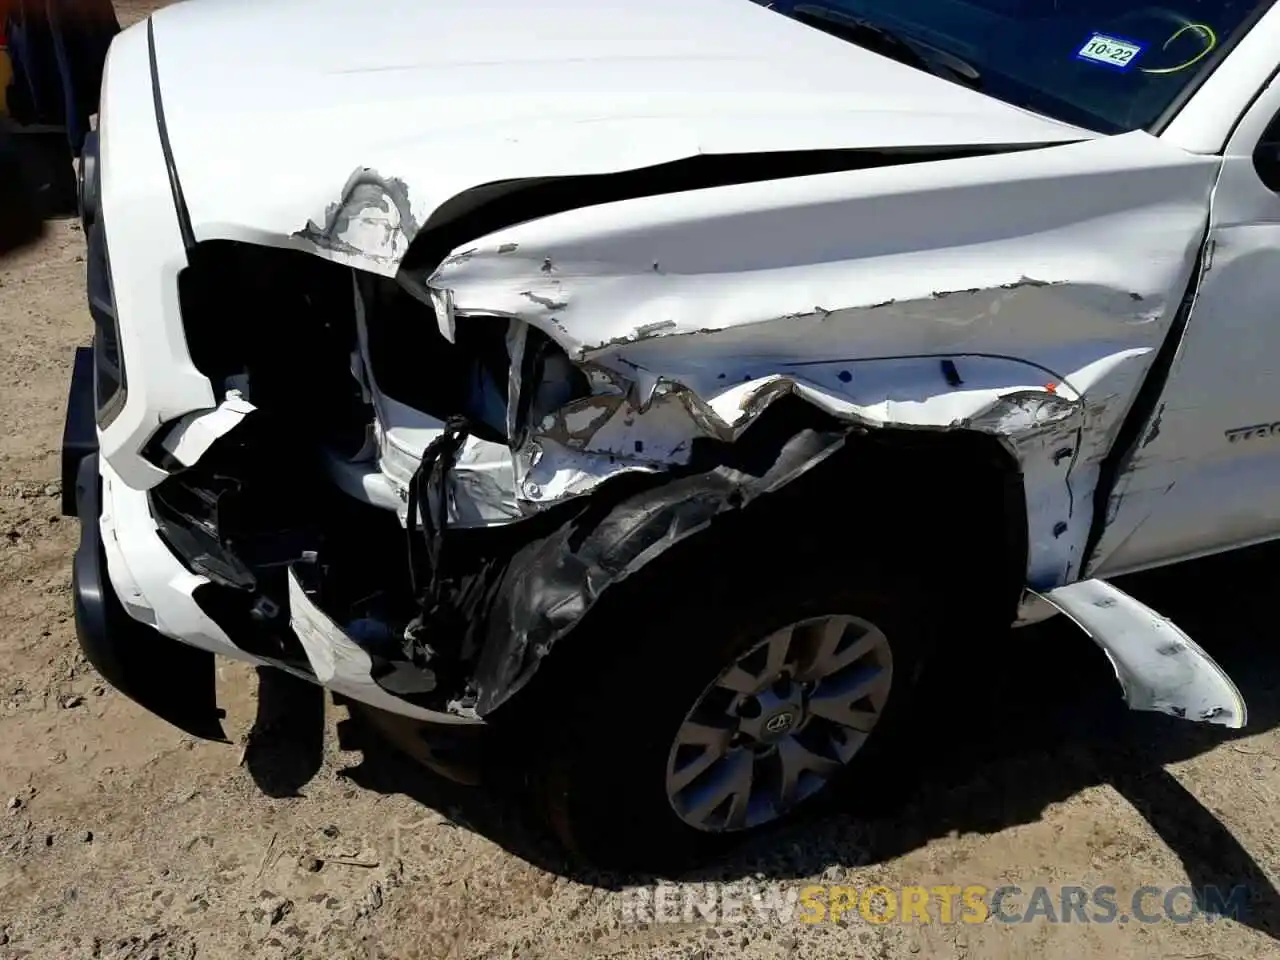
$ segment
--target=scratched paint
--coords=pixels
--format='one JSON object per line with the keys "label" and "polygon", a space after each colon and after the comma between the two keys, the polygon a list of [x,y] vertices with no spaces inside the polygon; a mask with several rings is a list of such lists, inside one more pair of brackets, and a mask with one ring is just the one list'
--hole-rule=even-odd
{"label": "scratched paint", "polygon": [[[358,263],[370,260],[383,264],[394,264],[403,257],[419,228],[410,205],[408,190],[404,182],[393,177],[385,177],[371,169],[363,167],[354,171],[343,188],[340,198],[328,206],[321,221],[311,220],[292,236],[332,255]],[[454,256],[453,262],[465,262],[466,252]]]}

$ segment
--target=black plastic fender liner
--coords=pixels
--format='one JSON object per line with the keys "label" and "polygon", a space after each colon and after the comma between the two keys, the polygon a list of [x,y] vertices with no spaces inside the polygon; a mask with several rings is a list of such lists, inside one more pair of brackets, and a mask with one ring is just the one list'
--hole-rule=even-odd
{"label": "black plastic fender liner", "polygon": [[733,450],[733,461],[653,485],[603,510],[585,510],[569,522],[518,550],[505,567],[485,619],[484,639],[473,680],[477,695],[475,710],[481,717],[493,712],[529,683],[545,656],[582,621],[604,593],[682,543],[737,514],[750,503],[795,481],[844,447],[849,428],[825,430],[805,428],[778,444],[776,436],[752,445],[745,436]]}
{"label": "black plastic fender liner", "polygon": [[82,533],[73,561],[74,614],[78,639],[85,656],[108,683],[141,706],[189,734],[204,739],[229,743],[221,724],[224,714],[216,705],[214,654],[173,640],[130,617],[121,604],[107,576],[106,559],[98,524],[102,502],[97,453],[81,458],[76,483],[77,512]]}

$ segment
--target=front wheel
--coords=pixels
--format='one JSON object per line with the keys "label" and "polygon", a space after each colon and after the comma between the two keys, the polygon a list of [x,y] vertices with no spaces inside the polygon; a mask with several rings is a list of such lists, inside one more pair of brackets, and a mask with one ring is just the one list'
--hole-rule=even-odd
{"label": "front wheel", "polygon": [[711,855],[738,839],[773,827],[839,784],[847,785],[851,808],[885,794],[886,781],[895,779],[893,744],[935,630],[933,608],[900,586],[862,581],[831,584],[829,575],[814,573],[707,596],[688,589],[689,577],[673,574],[668,584],[650,583],[646,595],[667,610],[638,629],[595,623],[592,642],[622,652],[589,678],[582,677],[553,709],[544,701],[539,726],[552,757],[538,777],[551,824],[570,849],[599,866],[663,871]]}
{"label": "front wheel", "polygon": [[713,833],[747,830],[777,821],[824,787],[850,762],[871,737],[885,710],[893,682],[893,651],[883,631],[871,622],[845,614],[829,614],[787,625],[734,659],[703,692],[678,728],[668,754],[666,778],[667,800],[679,818],[692,829]]}

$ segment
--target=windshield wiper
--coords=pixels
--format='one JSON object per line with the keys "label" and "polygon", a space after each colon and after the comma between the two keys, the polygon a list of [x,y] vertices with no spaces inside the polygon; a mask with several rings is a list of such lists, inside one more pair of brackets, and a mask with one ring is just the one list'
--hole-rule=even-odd
{"label": "windshield wiper", "polygon": [[982,80],[980,72],[968,62],[949,52],[914,38],[909,37],[863,18],[829,6],[805,3],[794,6],[789,12],[790,16],[822,31],[901,62],[975,89],[980,89]]}

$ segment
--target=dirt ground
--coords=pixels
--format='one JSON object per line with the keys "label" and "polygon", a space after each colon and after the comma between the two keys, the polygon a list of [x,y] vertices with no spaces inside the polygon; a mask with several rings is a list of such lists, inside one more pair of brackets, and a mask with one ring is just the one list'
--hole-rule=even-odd
{"label": "dirt ground", "polygon": [[[40,246],[0,264],[0,803],[0,958],[94,958],[639,957],[1030,957],[1067,960],[1096,955],[1212,960],[1280,956],[1277,801],[1280,790],[1280,656],[1272,602],[1280,553],[1271,548],[1126,585],[1183,624],[1237,678],[1251,709],[1244,735],[1124,710],[1105,660],[1086,638],[1059,623],[1000,638],[960,638],[934,684],[908,759],[916,775],[893,815],[866,824],[839,815],[805,823],[683,881],[795,892],[808,884],[870,885],[1113,886],[1122,909],[1140,886],[1248,887],[1249,910],[1241,919],[1113,923],[940,923],[868,923],[854,911],[842,923],[809,925],[746,911],[747,920],[632,923],[636,878],[596,875],[570,867],[507,797],[450,785],[397,756],[315,690],[228,664],[220,670],[220,692],[233,745],[196,743],[104,686],[77,651],[68,585],[76,525],[58,516],[59,438],[73,349],[88,342],[82,237],[76,225],[59,222]],[[129,3],[121,11],[132,20],[145,7]]]}

